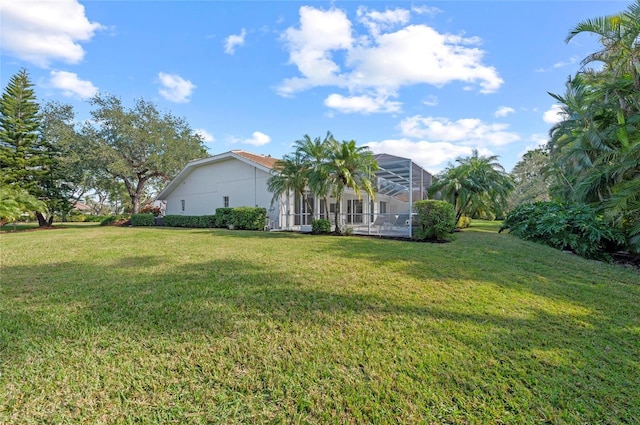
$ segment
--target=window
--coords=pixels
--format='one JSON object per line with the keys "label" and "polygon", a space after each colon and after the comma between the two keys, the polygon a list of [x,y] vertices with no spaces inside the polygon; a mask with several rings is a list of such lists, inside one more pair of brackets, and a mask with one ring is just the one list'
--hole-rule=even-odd
{"label": "window", "polygon": [[229,208],[229,196],[223,196],[223,200],[224,206],[225,208]]}
{"label": "window", "polygon": [[184,212],[185,210],[185,200],[181,200],[181,211]]}
{"label": "window", "polygon": [[387,202],[383,201],[380,201],[379,206],[379,214],[386,214],[387,212]]}

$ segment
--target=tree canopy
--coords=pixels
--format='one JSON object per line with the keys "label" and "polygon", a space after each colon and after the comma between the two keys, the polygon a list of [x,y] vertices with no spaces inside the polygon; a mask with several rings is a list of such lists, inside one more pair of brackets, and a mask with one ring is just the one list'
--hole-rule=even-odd
{"label": "tree canopy", "polygon": [[141,206],[141,201],[148,186],[166,183],[185,166],[188,161],[206,156],[201,137],[192,130],[185,120],[166,113],[159,112],[153,104],[142,99],[137,100],[131,109],[124,107],[120,99],[111,95],[97,95],[90,102],[95,108],[91,113],[94,122],[85,124],[83,134],[91,153],[88,160],[96,174],[102,173],[124,183],[130,197],[133,213],[139,213]]}
{"label": "tree canopy", "polygon": [[318,137],[313,139],[307,135],[294,143],[295,151],[276,163],[276,173],[268,181],[268,189],[274,193],[274,199],[289,192],[299,193],[307,204],[308,209],[313,215],[313,210],[305,195],[307,190],[319,197],[325,198],[330,195],[336,199],[335,218],[335,233],[342,232],[339,219],[340,215],[340,205],[345,189],[350,188],[361,199],[363,190],[374,199],[375,171],[379,168],[373,154],[367,146],[357,146],[354,140],[338,142],[330,132],[322,139]]}
{"label": "tree canopy", "polygon": [[461,157],[456,160],[457,165],[450,164],[445,170],[435,176],[430,191],[431,196],[449,201],[454,205],[456,212],[456,222],[463,216],[473,217],[478,216],[496,215],[501,213],[506,209],[508,196],[513,189],[513,183],[511,178],[497,160],[498,156],[482,156],[474,149],[472,155],[468,157]]}
{"label": "tree canopy", "polygon": [[[564,95],[551,94],[561,106],[564,119],[551,129],[548,150],[550,154],[550,174],[554,177],[556,184],[552,189],[552,195],[565,202],[586,203],[612,219],[623,229],[628,236],[630,247],[640,253],[640,67],[640,46],[637,41],[640,35],[640,1],[636,1],[619,14],[591,19],[579,23],[568,33],[567,42],[582,34],[596,35],[602,46],[600,50],[586,57],[583,61],[584,68],[574,76],[568,79]],[[603,64],[603,68],[596,70],[585,67],[595,62]]]}

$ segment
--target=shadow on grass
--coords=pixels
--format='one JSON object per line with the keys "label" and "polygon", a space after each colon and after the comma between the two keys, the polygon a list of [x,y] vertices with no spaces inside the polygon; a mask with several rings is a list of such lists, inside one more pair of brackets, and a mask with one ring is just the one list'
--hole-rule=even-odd
{"label": "shadow on grass", "polygon": [[[36,273],[26,265],[3,268],[2,302],[0,309],[0,353],[7,359],[51,339],[74,341],[80,335],[89,335],[107,329],[137,339],[179,334],[205,335],[209,338],[233,337],[249,328],[259,329],[267,324],[299,324],[302,329],[325,328],[324,337],[335,338],[351,322],[371,331],[371,337],[381,344],[387,344],[390,355],[401,348],[394,345],[394,338],[408,338],[407,344],[421,346],[419,339],[432,339],[434,344],[446,344],[468,355],[469,376],[460,373],[458,367],[448,376],[449,365],[443,364],[437,372],[443,382],[452,380],[470,394],[483,386],[482,374],[496,374],[526,387],[535,395],[538,388],[556,388],[562,400],[583,400],[599,409],[615,409],[622,422],[639,409],[629,405],[630,400],[637,400],[640,377],[637,373],[640,350],[639,318],[637,313],[627,315],[616,309],[604,314],[597,313],[597,301],[571,297],[593,307],[594,313],[557,315],[531,306],[526,315],[488,313],[484,311],[463,311],[461,301],[443,304],[409,301],[405,299],[344,291],[338,286],[334,290],[309,286],[304,275],[279,271],[247,261],[227,260],[206,261],[161,270],[162,256],[133,256],[113,261],[108,267],[95,269],[89,264],[66,262],[42,266]],[[356,255],[373,255],[370,248],[359,245],[365,241],[349,241]],[[394,334],[393,327],[401,328],[406,324],[416,324],[415,330],[405,334]],[[548,297],[572,298],[566,293],[549,290]],[[475,364],[473,359],[492,362],[488,364]],[[29,283],[20,276],[31,276]],[[638,305],[626,299],[625,304]],[[378,334],[374,329],[386,329]]]}

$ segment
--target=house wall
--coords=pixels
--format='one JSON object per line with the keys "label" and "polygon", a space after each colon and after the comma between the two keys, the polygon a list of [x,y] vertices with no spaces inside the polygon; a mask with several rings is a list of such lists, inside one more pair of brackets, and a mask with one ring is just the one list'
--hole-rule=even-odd
{"label": "house wall", "polygon": [[[224,207],[224,197],[229,196],[229,207],[256,206],[270,210],[272,195],[267,188],[267,184],[270,174],[234,158],[230,158],[225,160],[197,167],[168,195],[165,215],[188,215],[192,216],[211,215],[215,213],[216,208]],[[184,200],[184,211],[182,206]]]}

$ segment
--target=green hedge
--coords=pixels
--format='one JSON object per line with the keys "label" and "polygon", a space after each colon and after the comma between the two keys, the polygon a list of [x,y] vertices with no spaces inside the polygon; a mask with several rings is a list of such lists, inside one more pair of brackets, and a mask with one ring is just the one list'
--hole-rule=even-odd
{"label": "green hedge", "polygon": [[215,227],[222,228],[227,228],[232,222],[232,214],[233,208],[217,208],[215,212]]}
{"label": "green hedge", "polygon": [[267,212],[265,208],[255,207],[237,207],[232,209],[231,216],[231,224],[233,224],[236,229],[249,230],[264,230],[267,216]]}
{"label": "green hedge", "polygon": [[453,205],[445,201],[433,200],[425,200],[414,203],[414,208],[418,215],[418,222],[414,234],[414,238],[421,241],[432,240],[450,240],[456,225],[455,212]]}
{"label": "green hedge", "polygon": [[211,228],[215,227],[215,215],[193,216],[171,215],[165,215],[163,221],[164,226],[173,227],[201,228]]}
{"label": "green hedge", "polygon": [[166,215],[163,222],[164,226],[175,227],[202,228],[225,228],[232,224],[236,229],[251,230],[264,230],[267,214],[266,208],[242,207],[235,208],[218,208],[215,215],[193,216],[171,215]]}
{"label": "green hedge", "polygon": [[131,226],[153,226],[155,223],[155,218],[154,214],[150,213],[142,213],[138,214],[132,214],[131,219]]}

